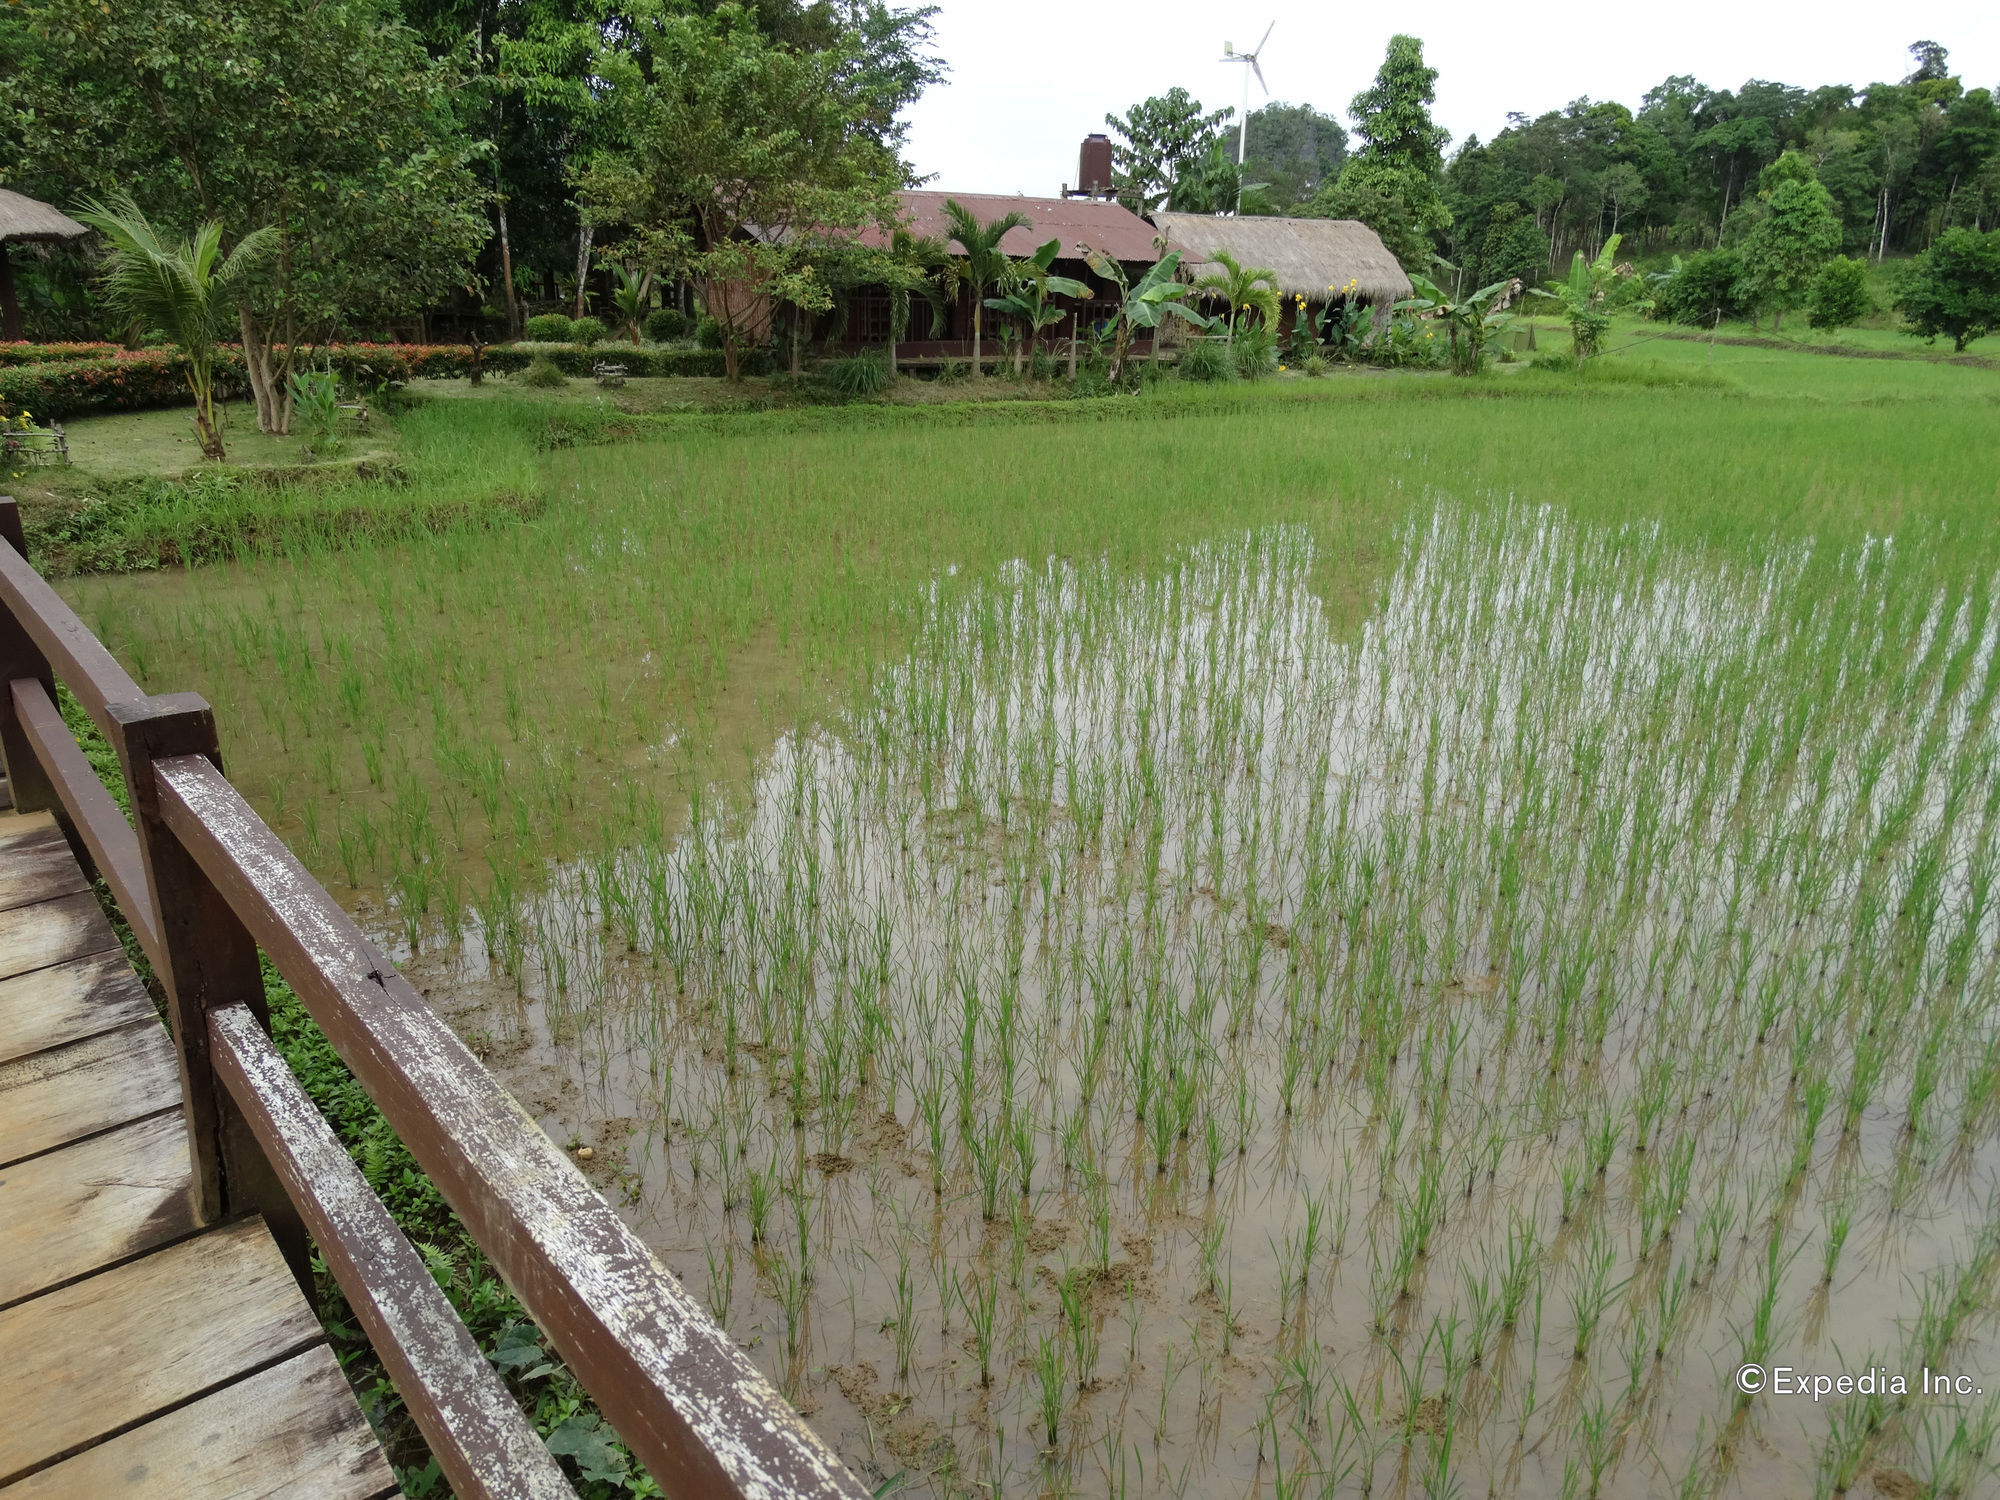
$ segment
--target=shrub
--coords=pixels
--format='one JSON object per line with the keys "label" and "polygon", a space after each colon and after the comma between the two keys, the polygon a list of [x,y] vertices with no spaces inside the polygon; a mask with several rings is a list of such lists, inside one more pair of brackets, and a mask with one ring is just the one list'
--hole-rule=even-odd
{"label": "shrub", "polygon": [[1752,310],[1752,291],[1742,257],[1734,250],[1723,249],[1693,254],[1683,261],[1679,272],[1667,282],[1658,299],[1659,306],[1674,323],[1706,327],[1713,323],[1718,311],[1725,320],[1737,320],[1749,317]]}
{"label": "shrub", "polygon": [[830,360],[821,369],[830,384],[844,396],[851,399],[878,395],[890,384],[891,374],[886,356],[875,352],[864,352],[852,356]]}
{"label": "shrub", "polygon": [[697,343],[701,348],[711,350],[721,350],[724,342],[722,330],[717,320],[703,314],[696,323],[695,335]]}
{"label": "shrub", "polygon": [[515,377],[520,383],[535,388],[557,388],[566,385],[567,378],[559,367],[550,359],[545,356],[539,356]]}
{"label": "shrub", "polygon": [[601,320],[594,317],[587,316],[574,320],[571,326],[571,339],[579,346],[587,349],[604,341],[607,333],[606,326]]}
{"label": "shrub", "polygon": [[646,338],[657,343],[664,343],[685,337],[691,328],[690,320],[676,309],[663,307],[654,310],[648,314],[643,323],[643,333]]}
{"label": "shrub", "polygon": [[1201,337],[1189,340],[1183,347],[1178,364],[1180,374],[1185,379],[1205,383],[1237,379],[1237,370],[1231,349],[1219,339]]}
{"label": "shrub", "polygon": [[123,352],[118,344],[99,342],[77,342],[41,344],[26,342],[0,343],[0,368],[35,364],[113,358]]}
{"label": "shrub", "polygon": [[1275,340],[1269,329],[1261,324],[1239,330],[1234,345],[1234,356],[1237,373],[1243,378],[1254,380],[1275,372],[1278,364]]}
{"label": "shrub", "polygon": [[1329,368],[1329,361],[1322,355],[1316,352],[1308,356],[1301,367],[1305,375],[1312,378],[1318,378],[1326,375]]}
{"label": "shrub", "polygon": [[1812,328],[1835,328],[1851,326],[1875,311],[1875,303],[1867,285],[1867,262],[1858,258],[1836,256],[1827,262],[1809,288],[1806,303],[1808,323]]}
{"label": "shrub", "polygon": [[571,342],[575,339],[573,319],[559,313],[547,313],[530,317],[525,323],[525,333],[528,340],[536,342]]}

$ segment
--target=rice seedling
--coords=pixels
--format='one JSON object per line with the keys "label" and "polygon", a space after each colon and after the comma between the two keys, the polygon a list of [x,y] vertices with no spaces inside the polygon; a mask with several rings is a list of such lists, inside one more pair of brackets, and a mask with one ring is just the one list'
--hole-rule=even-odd
{"label": "rice seedling", "polygon": [[[1992,959],[2000,635],[1983,520],[1993,465],[1921,448],[1926,412],[1765,403],[1754,427],[1726,400],[1608,394],[1594,414],[1506,395],[1450,421],[1376,397],[1339,442],[1246,394],[1145,433],[1170,459],[1140,461],[1130,427],[685,431],[661,446],[556,455],[546,473],[575,498],[527,526],[226,569],[80,589],[161,685],[209,692],[243,784],[425,988],[478,1011],[512,1085],[575,1128],[624,1117],[678,1137],[644,1164],[634,1218],[735,1326],[776,1330],[754,1353],[797,1394],[892,1355],[901,1402],[972,1456],[950,1362],[978,1358],[981,1421],[1056,1447],[1080,1386],[1125,1384],[1190,1494],[1252,1488],[1258,1474],[1304,1493],[1382,1492],[1379,1445],[1409,1445],[1409,1491],[1641,1494],[1730,1476],[1748,1494],[1857,1483],[1882,1443],[1953,1484],[1982,1436],[1974,1413],[1808,1413],[1715,1453],[1737,1403],[1707,1382],[1752,1354],[1800,1365],[1813,1328],[1971,1368],[1994,1355],[1986,1202],[2000,1089],[2000,975]],[[981,1484],[1014,1495],[1071,1484],[1057,1466],[992,1464]],[[715,1228],[741,1207],[758,1276],[735,1286]],[[1602,457],[1606,413],[1652,434],[1646,463]],[[1103,1365],[1101,1305],[1124,1304],[1127,1369]],[[960,448],[981,454],[1000,508],[958,478]],[[1821,479],[1808,499],[1792,476],[1807,436]],[[1042,501],[1091,473],[1092,506]],[[917,505],[894,475],[944,474]]]}

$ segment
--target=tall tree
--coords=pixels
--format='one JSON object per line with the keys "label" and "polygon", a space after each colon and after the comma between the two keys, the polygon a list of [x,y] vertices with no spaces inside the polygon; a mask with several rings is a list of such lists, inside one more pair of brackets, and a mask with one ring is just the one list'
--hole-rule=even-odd
{"label": "tall tree", "polygon": [[897,208],[894,194],[910,177],[878,126],[877,97],[866,84],[864,39],[850,31],[819,51],[775,44],[759,27],[754,13],[728,2],[706,15],[686,13],[668,0],[643,0],[599,56],[598,68],[631,146],[628,152],[598,157],[582,175],[586,215],[595,222],[631,226],[619,252],[690,275],[703,285],[708,313],[721,325],[728,377],[740,381],[745,348],[766,334],[772,297],[807,307],[826,302],[812,266],[866,224],[892,229]]}
{"label": "tall tree", "polygon": [[1774,333],[1779,329],[1784,311],[1802,306],[1816,277],[1841,246],[1841,229],[1833,201],[1800,154],[1788,151],[1761,176],[1759,194],[1766,210],[1742,241],[1742,256],[1758,305],[1772,311]]}
{"label": "tall tree", "polygon": [[1223,141],[1225,125],[1235,116],[1233,107],[1209,112],[1183,88],[1173,87],[1163,96],[1151,97],[1133,106],[1123,117],[1107,114],[1104,121],[1113,133],[1113,178],[1120,200],[1135,212],[1149,213],[1163,206],[1182,177],[1197,171],[1212,149]]}
{"label": "tall tree", "polygon": [[16,121],[22,174],[70,196],[129,191],[140,210],[165,221],[213,220],[226,227],[223,249],[268,226],[274,248],[245,279],[237,321],[262,431],[284,434],[290,421],[289,372],[301,346],[418,315],[466,282],[472,257],[486,236],[475,146],[465,135],[451,105],[458,72],[429,58],[413,32],[377,0],[337,0],[303,8],[283,0],[152,0],[144,6],[107,7],[96,0],[22,0],[11,8],[0,78],[0,112]]}
{"label": "tall tree", "polygon": [[1391,37],[1385,58],[1371,86],[1357,94],[1350,105],[1357,138],[1364,144],[1342,170],[1335,199],[1357,200],[1370,192],[1402,203],[1416,229],[1427,237],[1438,235],[1450,225],[1452,216],[1439,191],[1444,149],[1451,137],[1430,117],[1429,106],[1434,102],[1437,70],[1424,64],[1421,39],[1401,34]]}

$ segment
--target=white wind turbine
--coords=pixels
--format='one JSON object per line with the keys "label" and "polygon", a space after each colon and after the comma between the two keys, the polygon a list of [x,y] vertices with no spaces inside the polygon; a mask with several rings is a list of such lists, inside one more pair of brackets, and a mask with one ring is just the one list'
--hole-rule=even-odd
{"label": "white wind turbine", "polygon": [[1267,98],[1270,92],[1259,65],[1259,58],[1275,25],[1273,20],[1254,50],[1243,53],[1236,52],[1231,43],[1225,41],[1225,54],[1222,61],[1247,64],[1243,82],[1243,102],[1239,118],[1238,183],[1236,213],[1240,217],[1243,176],[1247,166],[1246,155],[1250,76],[1253,72]]}

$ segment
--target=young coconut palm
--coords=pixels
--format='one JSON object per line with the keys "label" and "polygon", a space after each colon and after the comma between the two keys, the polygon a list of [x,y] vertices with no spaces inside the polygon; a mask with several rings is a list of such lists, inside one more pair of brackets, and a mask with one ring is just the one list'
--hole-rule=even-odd
{"label": "young coconut palm", "polygon": [[948,199],[943,206],[948,230],[947,242],[959,244],[967,256],[962,278],[972,291],[973,347],[972,371],[975,378],[982,377],[982,314],[988,289],[1005,285],[1011,273],[1012,262],[1000,248],[1001,241],[1012,228],[1029,226],[1029,219],[1019,211],[1011,212],[984,225],[958,202]]}
{"label": "young coconut palm", "polygon": [[103,233],[111,243],[110,263],[102,284],[109,306],[132,320],[167,333],[186,358],[188,382],[195,401],[194,423],[204,458],[219,462],[226,456],[215,411],[213,365],[220,330],[234,310],[246,277],[275,241],[276,231],[268,226],[244,237],[227,257],[221,256],[222,224],[210,219],[184,240],[155,229],[128,194],[118,194],[107,205],[91,199],[75,217]]}
{"label": "young coconut palm", "polygon": [[942,339],[946,333],[949,303],[956,295],[961,271],[945,240],[916,234],[900,226],[892,232],[889,263],[890,319],[888,358],[891,379],[896,378],[898,345],[908,336],[913,297],[921,297],[931,308],[931,339]]}
{"label": "young coconut palm", "polygon": [[1251,311],[1259,312],[1275,333],[1279,312],[1276,271],[1266,268],[1245,268],[1227,251],[1217,250],[1210,259],[1225,269],[1205,275],[1195,283],[1196,290],[1216,293],[1227,299],[1229,311],[1226,327],[1226,342],[1232,343],[1239,322]]}
{"label": "young coconut palm", "polygon": [[616,261],[610,265],[617,283],[612,294],[613,301],[626,325],[632,345],[637,346],[641,343],[641,322],[645,315],[651,298],[652,274],[650,269],[637,274]]}

